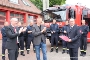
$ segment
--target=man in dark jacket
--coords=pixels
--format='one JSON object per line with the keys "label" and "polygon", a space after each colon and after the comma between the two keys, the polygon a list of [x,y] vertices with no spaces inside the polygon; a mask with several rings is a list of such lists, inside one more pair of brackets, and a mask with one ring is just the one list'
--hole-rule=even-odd
{"label": "man in dark jacket", "polygon": [[50,27],[51,35],[51,48],[50,52],[53,52],[54,40],[56,44],[56,51],[58,54],[58,37],[59,27],[57,23],[56,25],[56,21],[57,20],[53,19],[53,25],[52,23]]}
{"label": "man in dark jacket", "polygon": [[9,26],[8,22],[6,22],[5,21],[4,26],[1,30],[2,38],[2,60],[5,60],[5,52],[6,48],[5,47],[7,39],[6,33],[5,29],[6,31],[7,26]]}
{"label": "man in dark jacket", "polygon": [[66,42],[68,42],[67,45],[69,49],[70,60],[78,60],[78,50],[80,42],[80,35],[79,28],[76,24],[75,26],[75,20],[74,19],[70,19],[69,24],[70,24],[67,31],[68,36],[69,40]]}
{"label": "man in dark jacket", "polygon": [[[21,55],[24,56],[25,56],[24,51],[24,32],[26,31],[24,31],[18,36],[20,48]],[[21,22],[18,22],[18,30],[23,29],[21,30],[25,30],[24,29]]]}
{"label": "man in dark jacket", "polygon": [[46,46],[46,35],[45,37],[46,33],[46,27],[41,24],[42,23],[42,19],[40,18],[37,19],[37,24],[33,25],[33,29],[32,32],[34,36],[34,38],[33,42],[35,46],[36,54],[37,60],[40,60],[40,47],[41,47],[43,55],[43,60],[47,60],[47,56],[46,49],[47,51]]}
{"label": "man in dark jacket", "polygon": [[17,60],[18,54],[18,44],[17,46],[18,42],[18,38],[17,38],[22,31],[22,29],[19,30],[19,33],[16,28],[18,24],[16,23],[18,23],[18,19],[16,18],[12,18],[10,22],[11,22],[10,26],[8,26],[8,28],[6,30],[7,39],[6,46],[7,50],[8,48],[8,54],[9,52],[8,57],[9,55],[9,60]]}
{"label": "man in dark jacket", "polygon": [[[63,49],[62,54],[65,53],[66,49],[67,51],[67,55],[69,52],[69,50],[67,46],[67,42],[66,41],[62,40]],[[68,36],[67,33],[67,29],[69,24],[68,19],[65,23],[65,25],[62,30],[63,30],[63,35]]]}
{"label": "man in dark jacket", "polygon": [[85,24],[85,20],[82,20],[82,26],[80,27],[81,33],[80,45],[80,49],[81,53],[80,56],[85,56],[86,55],[87,45],[87,35],[89,31],[89,27],[86,25]]}
{"label": "man in dark jacket", "polygon": [[[33,43],[34,35],[32,34],[33,24],[34,24],[33,20],[30,20],[30,25],[28,26],[26,31],[28,35],[27,44],[27,54],[29,54],[31,42]],[[33,45],[33,49],[35,53],[35,51],[34,44]]]}

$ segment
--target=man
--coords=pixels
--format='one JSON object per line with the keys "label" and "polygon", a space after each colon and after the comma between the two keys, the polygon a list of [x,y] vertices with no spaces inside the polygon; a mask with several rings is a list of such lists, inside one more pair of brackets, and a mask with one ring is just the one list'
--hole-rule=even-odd
{"label": "man", "polygon": [[76,24],[75,26],[75,20],[74,19],[70,19],[69,24],[70,24],[68,28],[67,32],[69,39],[67,42],[68,42],[67,45],[69,49],[70,60],[78,60],[78,50],[80,42],[80,37],[79,28]]}
{"label": "man", "polygon": [[[27,37],[28,39],[27,35],[28,35],[26,31],[24,31],[23,36],[24,34],[24,39],[25,45],[24,46],[26,49],[27,51]],[[27,24],[25,23],[23,23],[23,28],[26,29],[27,29]]]}
{"label": "man", "polygon": [[9,23],[8,22],[4,22],[4,26],[1,30],[2,38],[2,60],[5,60],[5,52],[6,48],[5,47],[7,39],[6,33],[5,29],[6,31],[7,26],[9,26]]}
{"label": "man", "polygon": [[51,48],[50,52],[53,52],[54,40],[56,44],[56,53],[58,53],[58,37],[59,27],[57,23],[56,25],[56,21],[57,20],[53,19],[53,25],[52,23],[50,27],[51,35]]}
{"label": "man", "polygon": [[[62,54],[65,53],[66,49],[67,51],[67,55],[69,52],[69,50],[67,46],[67,42],[63,40],[62,39],[63,50]],[[67,35],[67,31],[68,25],[69,23],[67,19],[65,22],[65,26],[63,28],[63,33],[66,37]]]}
{"label": "man", "polygon": [[17,46],[18,42],[18,38],[17,38],[22,31],[22,29],[18,30],[20,31],[18,33],[15,27],[17,27],[18,23],[17,25],[18,21],[18,19],[16,18],[12,18],[10,22],[11,24],[11,26],[10,24],[6,30],[7,39],[6,46],[7,50],[8,48],[8,54],[9,52],[8,57],[9,55],[9,60],[17,60],[18,54],[18,44]]}
{"label": "man", "polygon": [[33,31],[32,32],[34,36],[34,38],[33,42],[35,46],[36,54],[37,60],[40,60],[40,47],[41,47],[43,55],[43,60],[47,60],[46,49],[46,38],[45,40],[46,36],[45,38],[46,31],[46,27],[45,27],[40,23],[42,23],[42,19],[41,18],[37,18],[37,24],[33,25]]}
{"label": "man", "polygon": [[[24,51],[24,32],[26,31],[24,31],[17,37],[19,38],[19,42],[21,54],[23,56],[25,56]],[[23,31],[24,29],[21,22],[18,22],[18,30],[20,30],[22,28]]]}
{"label": "man", "polygon": [[[33,20],[30,20],[30,25],[28,26],[26,31],[28,35],[27,44],[27,54],[29,54],[31,42],[33,43],[33,41],[34,37],[32,33],[33,25],[34,24]],[[33,45],[33,50],[35,53],[34,43]]]}
{"label": "man", "polygon": [[89,27],[86,25],[85,24],[85,20],[82,20],[82,26],[80,27],[81,33],[80,45],[80,49],[81,53],[80,56],[85,56],[86,55],[87,45],[87,35],[89,31]]}

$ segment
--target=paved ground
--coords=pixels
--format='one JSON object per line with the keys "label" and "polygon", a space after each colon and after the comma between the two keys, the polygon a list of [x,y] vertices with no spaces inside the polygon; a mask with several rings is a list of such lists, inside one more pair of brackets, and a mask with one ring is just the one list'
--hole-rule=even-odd
{"label": "paved ground", "polygon": [[[50,44],[48,40],[47,41],[47,54],[48,60],[70,60],[69,57],[69,55],[65,53],[65,54],[60,53],[62,52],[62,48],[60,44],[59,47],[59,53],[56,53],[54,49],[54,52],[50,53]],[[24,57],[20,55],[19,54],[18,60],[36,60],[36,56],[34,52],[33,54],[32,44],[31,47],[31,49],[30,54],[27,54],[25,49],[25,56]],[[88,43],[88,48],[86,57],[83,57],[79,56],[79,60],[90,60],[90,43]],[[2,60],[1,57],[1,45],[2,41],[0,39],[0,60]],[[7,53],[6,51],[6,60],[8,60]],[[41,51],[41,60],[43,60],[42,57],[43,56]],[[80,53],[79,54],[80,56]]]}

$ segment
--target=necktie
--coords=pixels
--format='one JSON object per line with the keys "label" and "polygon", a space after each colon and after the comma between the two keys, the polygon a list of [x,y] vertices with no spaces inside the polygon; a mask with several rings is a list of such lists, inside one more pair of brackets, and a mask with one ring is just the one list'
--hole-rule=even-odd
{"label": "necktie", "polygon": [[[17,33],[15,26],[14,28],[14,32]],[[18,35],[17,37],[17,42],[15,43],[19,43],[18,39]]]}

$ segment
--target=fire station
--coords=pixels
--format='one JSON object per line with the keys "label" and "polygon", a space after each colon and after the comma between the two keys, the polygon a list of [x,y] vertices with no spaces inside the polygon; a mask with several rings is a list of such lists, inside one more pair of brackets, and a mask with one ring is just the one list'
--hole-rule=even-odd
{"label": "fire station", "polygon": [[[41,10],[38,9],[33,3],[28,0],[0,0],[0,31],[3,26],[5,21],[8,21],[10,24],[10,20],[13,16],[14,17],[18,18],[19,21],[26,23],[28,23],[30,19],[36,20],[37,17],[40,16]],[[0,40],[1,38],[1,33],[0,35]]]}

